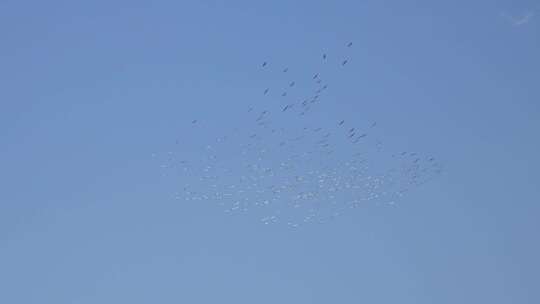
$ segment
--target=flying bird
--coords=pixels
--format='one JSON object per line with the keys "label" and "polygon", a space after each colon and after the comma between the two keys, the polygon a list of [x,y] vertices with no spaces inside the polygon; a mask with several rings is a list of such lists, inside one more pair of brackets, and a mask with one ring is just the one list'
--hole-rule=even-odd
{"label": "flying bird", "polygon": [[529,12],[522,16],[518,17],[512,16],[505,13],[502,13],[501,16],[509,21],[515,26],[519,26],[523,25],[527,23],[534,17],[535,13],[534,11],[530,12]]}
{"label": "flying bird", "polygon": [[295,82],[293,81],[288,85],[291,87],[293,87],[295,84]]}
{"label": "flying bird", "polygon": [[347,47],[351,47],[352,46],[352,42],[349,42],[347,45]]}
{"label": "flying bird", "polygon": [[288,67],[286,67],[283,71],[283,72],[287,72],[288,71]]}
{"label": "flying bird", "polygon": [[345,121],[343,120],[342,119],[339,123],[340,126],[344,124]]}
{"label": "flying bird", "polygon": [[265,67],[267,64],[267,62],[263,62],[262,67]]}
{"label": "flying bird", "polygon": [[268,87],[266,90],[265,88],[264,95],[266,95],[269,91]]}
{"label": "flying bird", "polygon": [[347,64],[348,60],[347,59],[342,62],[342,66],[345,66],[343,65]]}
{"label": "flying bird", "polygon": [[323,59],[324,61],[327,57],[327,55],[325,54],[323,54]]}

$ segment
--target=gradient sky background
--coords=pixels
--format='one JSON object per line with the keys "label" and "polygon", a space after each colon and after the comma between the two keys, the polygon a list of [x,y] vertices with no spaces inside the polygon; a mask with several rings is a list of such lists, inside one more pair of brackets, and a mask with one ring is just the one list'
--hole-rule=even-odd
{"label": "gradient sky background", "polygon": [[[2,1],[0,5],[0,84],[0,160],[0,303],[498,303],[539,303],[540,156],[540,5],[534,1],[142,1]],[[240,119],[239,109],[246,109],[261,92],[260,78],[254,74],[263,60],[306,66],[323,51],[339,47],[352,40],[354,56],[347,76],[337,80],[329,98],[335,105],[328,117],[378,121],[386,140],[397,150],[413,150],[436,156],[446,165],[444,175],[409,194],[392,209],[372,206],[353,211],[328,224],[314,225],[295,231],[279,226],[265,226],[251,216],[227,216],[215,205],[187,204],[170,198],[178,181],[162,177],[151,154],[166,151],[178,136],[209,137],[211,131],[189,132],[192,118],[208,123],[208,129],[222,129]],[[537,15],[518,25],[505,16],[518,16],[537,11]]]}

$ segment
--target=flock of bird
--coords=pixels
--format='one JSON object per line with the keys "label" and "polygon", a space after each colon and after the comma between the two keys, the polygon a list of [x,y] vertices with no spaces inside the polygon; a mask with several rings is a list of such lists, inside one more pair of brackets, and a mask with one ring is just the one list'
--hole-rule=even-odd
{"label": "flock of bird", "polygon": [[[214,202],[230,214],[247,212],[256,216],[265,224],[281,223],[294,228],[310,223],[324,223],[370,202],[377,204],[392,204],[410,190],[429,181],[441,173],[442,165],[433,157],[409,151],[393,153],[384,150],[382,141],[376,136],[377,122],[369,121],[355,125],[343,119],[323,123],[309,114],[325,102],[325,94],[329,88],[321,71],[297,80],[287,79],[281,88],[261,87],[260,99],[269,99],[273,102],[262,102],[246,109],[246,127],[206,142],[195,155],[187,155],[181,151],[171,151],[164,154],[154,154],[166,174],[176,176],[182,184],[175,193],[175,199],[189,201]],[[259,67],[262,73],[278,73],[287,77],[289,71],[288,66],[272,70],[272,64],[265,61]],[[350,58],[343,58],[332,64],[341,69],[346,68]],[[327,54],[323,53],[320,60],[325,64],[331,64]],[[197,119],[190,121],[195,133],[200,123]],[[345,50],[352,49],[352,41],[344,45]],[[182,145],[177,139],[177,147],[181,149]],[[302,82],[302,89],[296,86]]]}

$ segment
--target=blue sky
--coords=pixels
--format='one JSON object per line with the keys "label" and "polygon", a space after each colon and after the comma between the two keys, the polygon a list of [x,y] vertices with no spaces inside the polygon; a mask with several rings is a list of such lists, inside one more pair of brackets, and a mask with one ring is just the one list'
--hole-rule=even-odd
{"label": "blue sky", "polygon": [[[0,186],[0,303],[538,303],[539,244],[540,156],[540,88],[540,3],[533,1],[305,1],[87,1],[3,1],[0,5],[1,60],[0,133],[2,140]],[[310,126],[334,124],[342,119],[361,127],[377,122],[376,134],[388,151],[413,151],[437,158],[446,168],[438,178],[412,190],[393,206],[368,203],[328,223],[310,225],[294,230],[284,225],[263,225],[255,211],[230,216],[215,202],[188,202],[174,199],[175,192],[192,180],[163,172],[155,156],[173,151],[193,160],[201,155],[200,148],[218,136],[229,134],[236,128],[248,133],[253,124],[246,111],[249,107],[264,108],[271,100],[261,94],[265,87],[288,84],[274,66],[290,67],[290,75],[311,74],[318,69],[323,52],[336,64],[329,72],[329,88],[319,111],[310,116]],[[286,120],[272,115],[274,123],[288,128],[297,125],[297,118]],[[221,154],[233,164],[241,155]],[[337,63],[344,57],[350,60],[343,69]],[[267,60],[268,73],[260,67]]]}

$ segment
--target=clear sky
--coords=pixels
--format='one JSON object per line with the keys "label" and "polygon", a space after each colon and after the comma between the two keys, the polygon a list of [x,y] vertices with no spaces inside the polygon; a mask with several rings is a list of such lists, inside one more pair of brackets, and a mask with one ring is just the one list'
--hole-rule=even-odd
{"label": "clear sky", "polygon": [[[0,141],[0,303],[329,303],[540,303],[539,279],[540,183],[540,6],[538,1],[339,1],[24,1],[4,0],[0,2]],[[377,121],[378,135],[390,151],[414,151],[437,158],[446,168],[438,178],[412,190],[394,205],[365,204],[328,223],[308,225],[296,230],[284,225],[263,225],[256,214],[229,215],[218,204],[177,200],[174,193],[191,180],[164,174],[155,158],[173,149],[195,158],[200,152],[197,147],[237,127],[248,133],[247,109],[265,102],[262,90],[282,80],[260,71],[262,62],[312,75],[311,67],[327,52],[329,59],[349,58],[348,65],[333,75],[319,115],[311,116],[313,126],[345,120],[364,125]],[[294,121],[280,122],[280,116],[273,116],[274,124],[290,126]],[[242,156],[221,154],[227,159]]]}

